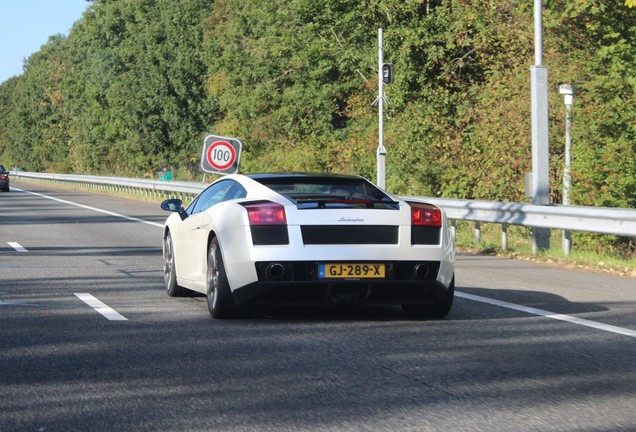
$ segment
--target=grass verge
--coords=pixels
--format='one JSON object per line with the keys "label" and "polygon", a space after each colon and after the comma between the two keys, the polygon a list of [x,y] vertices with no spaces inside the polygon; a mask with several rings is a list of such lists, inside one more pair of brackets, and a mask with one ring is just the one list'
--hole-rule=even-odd
{"label": "grass verge", "polygon": [[508,226],[507,233],[507,248],[503,249],[502,229],[500,224],[480,224],[478,233],[474,222],[457,221],[456,228],[456,246],[458,251],[464,252],[496,255],[557,265],[563,267],[630,277],[636,277],[636,260],[610,253],[601,253],[591,250],[586,244],[590,240],[577,244],[577,236],[573,235],[572,245],[570,254],[566,256],[563,251],[562,242],[563,234],[562,230],[551,230],[550,249],[539,251],[533,255],[531,228],[516,226]]}

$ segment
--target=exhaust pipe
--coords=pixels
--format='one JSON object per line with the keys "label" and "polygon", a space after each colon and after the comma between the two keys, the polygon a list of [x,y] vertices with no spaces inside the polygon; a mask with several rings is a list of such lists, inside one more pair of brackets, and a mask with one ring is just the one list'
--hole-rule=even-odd
{"label": "exhaust pipe", "polygon": [[416,264],[414,268],[414,272],[417,278],[420,279],[425,279],[429,274],[429,270],[430,272],[428,265],[424,264]]}
{"label": "exhaust pipe", "polygon": [[282,264],[278,263],[272,263],[267,266],[266,273],[269,279],[274,280],[278,280],[282,279],[285,275],[286,271],[285,267]]}

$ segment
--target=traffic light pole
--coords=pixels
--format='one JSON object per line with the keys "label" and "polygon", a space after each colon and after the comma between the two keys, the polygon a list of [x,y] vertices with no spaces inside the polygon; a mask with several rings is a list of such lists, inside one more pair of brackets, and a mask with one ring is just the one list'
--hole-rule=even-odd
{"label": "traffic light pole", "polygon": [[383,113],[384,109],[383,66],[383,31],[380,27],[378,30],[378,74],[379,92],[377,100],[378,104],[379,132],[379,144],[377,150],[377,185],[384,190],[385,186],[386,164],[386,149],[384,146],[384,136]]}
{"label": "traffic light pole", "polygon": [[[563,175],[563,206],[570,206],[569,194],[571,183],[571,140],[572,108],[575,92],[575,82],[569,83],[559,83],[559,93],[564,95],[564,101],[566,109],[565,136],[565,163]],[[569,255],[571,251],[571,234],[569,230],[563,230],[562,243],[562,248],[565,255]]]}

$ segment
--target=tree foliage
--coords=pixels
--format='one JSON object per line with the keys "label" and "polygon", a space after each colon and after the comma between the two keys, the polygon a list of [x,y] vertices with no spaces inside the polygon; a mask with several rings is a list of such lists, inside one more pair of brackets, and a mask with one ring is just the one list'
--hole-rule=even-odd
{"label": "tree foliage", "polygon": [[[159,166],[171,164],[181,178],[197,178],[203,133],[209,132],[243,138],[242,171],[310,170],[358,173],[374,179],[378,129],[377,109],[370,103],[377,97],[377,28],[384,28],[384,58],[395,65],[396,81],[385,88],[388,100],[385,136],[387,151],[387,189],[397,193],[481,199],[524,201],[524,176],[531,168],[529,67],[533,64],[533,12],[531,2],[443,0],[180,0],[95,0],[67,36],[56,35],[25,62],[23,74],[0,84],[0,156],[6,165],[19,164],[28,169],[152,177]],[[562,191],[565,110],[556,82],[574,81],[581,90],[574,103],[572,200],[575,204],[636,207],[636,18],[630,2],[552,0],[544,5],[544,59],[549,70],[552,202],[559,203]]]}

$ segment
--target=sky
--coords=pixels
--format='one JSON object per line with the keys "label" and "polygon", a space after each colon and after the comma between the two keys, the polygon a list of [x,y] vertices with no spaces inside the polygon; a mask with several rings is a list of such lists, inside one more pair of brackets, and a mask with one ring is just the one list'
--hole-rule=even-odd
{"label": "sky", "polygon": [[74,22],[80,19],[83,13],[90,4],[84,0],[0,0],[0,84],[13,76],[22,74],[24,59],[28,58],[32,53],[39,51],[41,46],[47,43],[49,36],[57,34],[67,35],[72,27]]}

